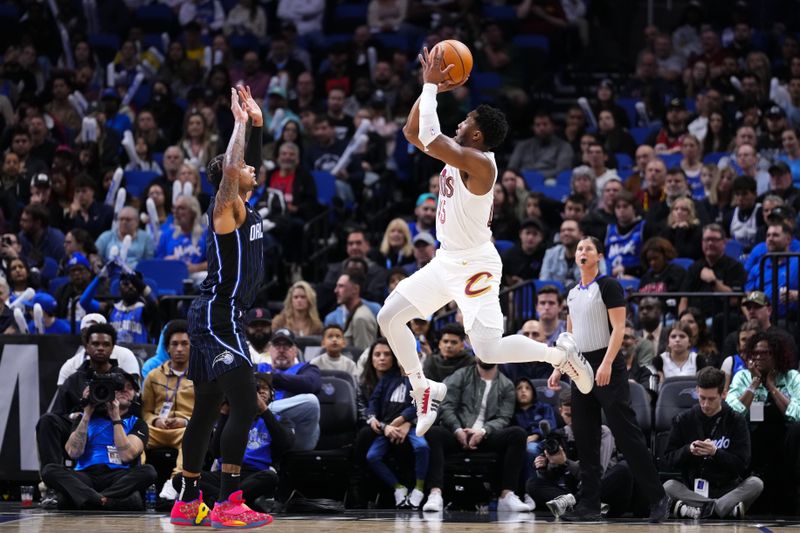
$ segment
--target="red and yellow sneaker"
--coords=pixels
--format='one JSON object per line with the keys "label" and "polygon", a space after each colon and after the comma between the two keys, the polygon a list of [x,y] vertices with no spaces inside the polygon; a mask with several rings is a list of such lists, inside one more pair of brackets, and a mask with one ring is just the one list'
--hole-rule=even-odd
{"label": "red and yellow sneaker", "polygon": [[208,506],[202,501],[202,491],[199,498],[195,500],[187,502],[176,500],[171,511],[170,518],[171,524],[181,526],[196,526],[211,527],[211,522],[209,518],[210,510]]}
{"label": "red and yellow sneaker", "polygon": [[273,519],[271,515],[254,511],[245,504],[242,495],[242,491],[240,490],[231,494],[226,502],[217,502],[211,512],[210,517],[212,527],[219,529],[244,529],[260,527],[270,524]]}

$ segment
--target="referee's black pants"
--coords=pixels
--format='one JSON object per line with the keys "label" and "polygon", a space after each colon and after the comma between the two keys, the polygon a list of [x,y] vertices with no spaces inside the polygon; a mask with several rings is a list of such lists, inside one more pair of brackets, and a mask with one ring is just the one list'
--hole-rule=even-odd
{"label": "referee's black pants", "polygon": [[[601,409],[605,412],[607,423],[613,434],[617,449],[623,453],[639,488],[651,505],[658,503],[665,493],[643,434],[636,422],[634,412],[630,404],[630,394],[626,368],[623,357],[619,353],[613,362],[610,383],[602,387],[595,385],[589,394],[582,394],[573,383],[571,403],[573,422],[572,426],[580,463],[581,481],[580,498],[582,507],[599,512],[601,471],[600,456],[601,432]],[[605,353],[603,349],[583,354],[596,373]]]}

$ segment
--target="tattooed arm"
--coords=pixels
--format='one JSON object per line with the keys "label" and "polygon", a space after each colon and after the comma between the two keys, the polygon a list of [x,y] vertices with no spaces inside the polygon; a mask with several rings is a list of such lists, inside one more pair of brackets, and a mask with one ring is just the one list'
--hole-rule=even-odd
{"label": "tattooed arm", "polygon": [[91,417],[91,413],[87,414],[84,410],[84,414],[75,430],[71,433],[65,446],[65,450],[70,458],[74,460],[78,459],[84,452],[88,436],[88,424]]}
{"label": "tattooed arm", "polygon": [[231,88],[231,108],[235,121],[234,129],[225,154],[222,179],[215,199],[214,214],[214,228],[217,233],[222,234],[233,232],[243,220],[244,212],[243,202],[239,195],[239,182],[244,163],[245,132],[248,116],[246,111],[239,102],[239,96],[235,88]]}

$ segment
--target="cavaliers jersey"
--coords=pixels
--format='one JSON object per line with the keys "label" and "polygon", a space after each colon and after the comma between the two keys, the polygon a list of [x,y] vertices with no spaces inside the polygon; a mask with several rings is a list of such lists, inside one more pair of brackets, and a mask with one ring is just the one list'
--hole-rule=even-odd
{"label": "cavaliers jersey", "polygon": [[263,238],[262,219],[250,206],[247,202],[243,202],[246,213],[245,222],[233,232],[220,235],[214,229],[213,214],[215,199],[212,199],[208,209],[209,230],[206,242],[206,256],[208,264],[208,275],[199,288],[201,296],[210,299],[216,304],[228,302],[240,310],[248,310],[252,305],[258,288],[261,284],[264,276],[263,261]]}
{"label": "cavaliers jersey", "polygon": [[[494,185],[485,195],[477,196],[469,191],[461,178],[459,169],[446,164],[440,175],[440,182],[436,224],[436,236],[444,250],[453,251],[464,250],[479,247],[487,242],[491,242],[491,227],[494,189]],[[493,152],[482,152],[491,161],[493,169],[493,185],[497,178],[497,168]]]}

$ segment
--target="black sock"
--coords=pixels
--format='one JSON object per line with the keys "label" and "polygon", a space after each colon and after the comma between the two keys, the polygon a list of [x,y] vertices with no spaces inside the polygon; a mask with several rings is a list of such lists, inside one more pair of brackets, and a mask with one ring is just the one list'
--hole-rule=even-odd
{"label": "black sock", "polygon": [[181,491],[178,500],[184,502],[189,502],[198,499],[200,495],[199,490],[199,477],[188,477],[181,475]]}
{"label": "black sock", "polygon": [[222,472],[220,491],[217,501],[222,502],[226,501],[232,493],[239,490],[240,477],[240,473],[228,473]]}

